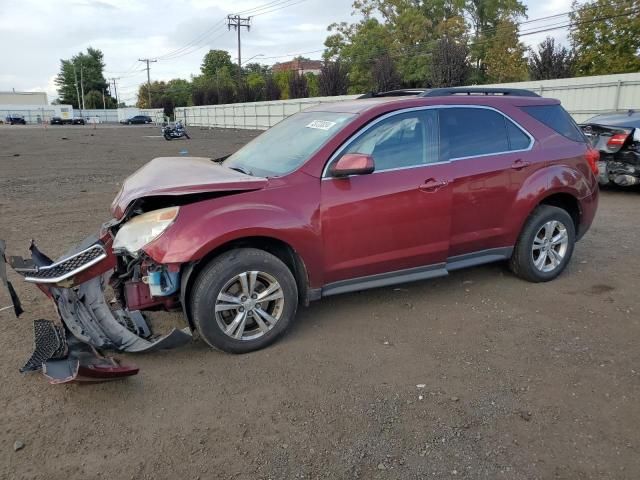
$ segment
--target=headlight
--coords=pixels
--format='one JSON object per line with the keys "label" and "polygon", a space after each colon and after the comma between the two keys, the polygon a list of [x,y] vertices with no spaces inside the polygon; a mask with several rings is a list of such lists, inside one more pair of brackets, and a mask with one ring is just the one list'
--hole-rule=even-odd
{"label": "headlight", "polygon": [[171,207],[152,211],[135,217],[123,225],[116,234],[113,245],[113,250],[124,249],[130,253],[134,254],[161,235],[173,222],[177,216],[179,211],[179,207]]}

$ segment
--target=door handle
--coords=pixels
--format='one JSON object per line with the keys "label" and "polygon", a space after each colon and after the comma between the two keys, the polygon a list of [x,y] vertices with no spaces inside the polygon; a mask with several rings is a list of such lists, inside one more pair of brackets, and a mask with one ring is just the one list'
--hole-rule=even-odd
{"label": "door handle", "polygon": [[521,159],[517,159],[511,166],[512,169],[516,170],[520,170],[530,166],[530,162],[526,161],[524,161]]}
{"label": "door handle", "polygon": [[431,179],[426,180],[423,184],[419,186],[419,190],[425,192],[434,192],[443,187],[448,185],[448,181],[444,180],[439,181],[433,178],[429,178]]}

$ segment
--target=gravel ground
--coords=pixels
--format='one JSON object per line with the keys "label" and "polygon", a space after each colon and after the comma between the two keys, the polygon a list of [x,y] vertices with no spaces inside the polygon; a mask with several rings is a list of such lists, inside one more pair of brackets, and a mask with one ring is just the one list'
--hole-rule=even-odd
{"label": "gravel ground", "polygon": [[[23,376],[17,370],[32,351],[32,319],[55,317],[51,303],[36,289],[10,274],[28,312],[18,321],[8,312],[0,313],[0,479],[185,479],[349,479],[485,478],[490,479],[640,479],[639,349],[640,221],[638,191],[604,191],[596,223],[576,249],[572,263],[560,278],[548,284],[531,284],[515,279],[501,263],[457,272],[443,279],[329,298],[303,310],[286,338],[266,350],[239,357],[214,351],[197,342],[178,350],[123,358],[140,366],[141,374],[124,381],[91,385],[51,386],[39,374]],[[7,239],[9,254],[25,254],[29,239],[36,238],[44,251],[57,256],[108,219],[108,207],[125,176],[154,157],[180,154],[216,156],[233,151],[255,135],[255,131],[192,130],[193,141],[165,142],[152,127],[4,127],[0,127],[0,238]],[[154,325],[185,325],[178,314],[153,314]],[[3,291],[0,306],[9,304]]]}

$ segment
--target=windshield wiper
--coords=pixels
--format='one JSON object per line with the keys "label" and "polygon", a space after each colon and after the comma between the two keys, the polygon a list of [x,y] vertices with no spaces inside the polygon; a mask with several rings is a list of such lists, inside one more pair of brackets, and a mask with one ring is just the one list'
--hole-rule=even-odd
{"label": "windshield wiper", "polygon": [[249,170],[242,167],[236,166],[232,167],[227,167],[233,170],[237,171],[246,175],[254,176],[253,175],[253,173]]}

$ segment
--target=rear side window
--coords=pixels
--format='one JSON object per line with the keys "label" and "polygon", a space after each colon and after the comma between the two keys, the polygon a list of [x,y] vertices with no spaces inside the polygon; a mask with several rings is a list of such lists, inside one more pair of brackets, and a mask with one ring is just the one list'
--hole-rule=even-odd
{"label": "rear side window", "polygon": [[496,111],[480,108],[446,108],[440,109],[441,155],[443,161],[459,158],[476,156],[509,151],[510,149],[505,120],[504,116]]}
{"label": "rear side window", "polygon": [[524,111],[548,127],[560,134],[574,141],[584,143],[586,140],[579,128],[571,117],[561,105],[539,105],[531,106],[521,107]]}

